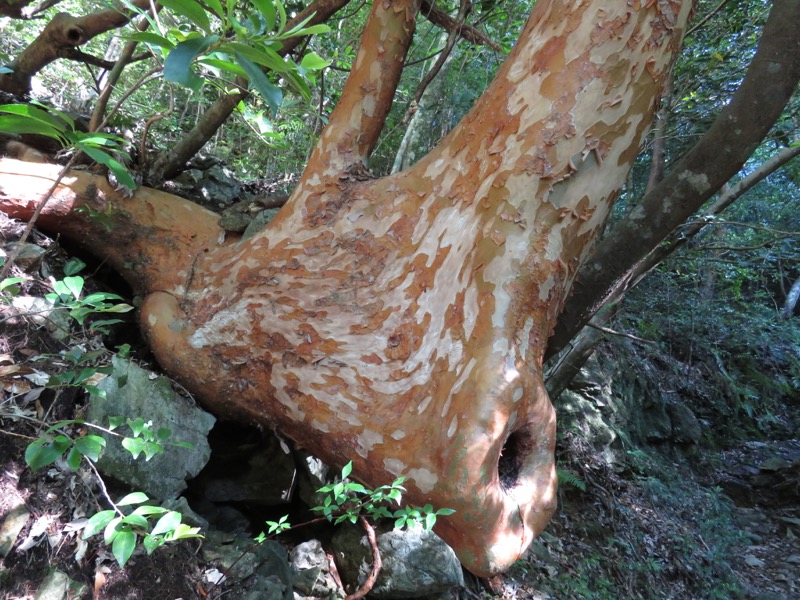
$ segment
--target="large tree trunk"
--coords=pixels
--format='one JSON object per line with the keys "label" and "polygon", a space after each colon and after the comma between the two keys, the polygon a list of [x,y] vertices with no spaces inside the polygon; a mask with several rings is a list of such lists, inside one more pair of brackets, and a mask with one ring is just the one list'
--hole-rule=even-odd
{"label": "large tree trunk", "polygon": [[[357,476],[376,486],[407,475],[407,501],[457,509],[436,530],[452,546],[468,569],[486,575],[510,567],[545,525],[555,507],[555,416],[542,382],[542,354],[578,266],[604,222],[645,134],[690,12],[690,2],[589,1],[581,3],[541,0],[492,86],[458,127],[413,168],[378,180],[370,179],[363,166],[378,137],[413,30],[419,0],[376,1],[353,71],[298,187],[268,229],[238,244],[220,244],[213,217],[189,203],[144,189],[126,200],[81,173],[61,187],[46,222],[109,257],[147,295],[140,318],[159,362],[216,413],[272,425],[325,460],[340,464],[352,458]],[[0,160],[0,209],[25,217],[54,172]],[[74,208],[83,205],[106,207],[115,226],[112,235]]]}

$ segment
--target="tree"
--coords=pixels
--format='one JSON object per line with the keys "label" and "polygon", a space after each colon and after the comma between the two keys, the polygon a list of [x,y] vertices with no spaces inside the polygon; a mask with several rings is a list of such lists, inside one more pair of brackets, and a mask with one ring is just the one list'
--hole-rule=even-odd
{"label": "tree", "polygon": [[[213,214],[191,203],[145,187],[126,199],[101,177],[70,171],[42,212],[37,224],[60,232],[109,260],[145,298],[140,310],[142,327],[159,362],[217,414],[273,426],[330,463],[354,462],[354,470],[372,485],[408,475],[409,500],[457,510],[436,528],[470,570],[484,575],[508,568],[546,524],[555,507],[555,415],[544,387],[541,361],[579,267],[601,229],[645,137],[689,17],[691,2],[664,0],[649,2],[539,1],[494,82],[454,131],[410,169],[377,179],[365,168],[391,105],[420,8],[419,0],[375,1],[349,79],[292,197],[267,229],[244,241],[225,236]],[[0,210],[28,219],[59,169],[5,159],[0,162]],[[754,68],[797,83],[797,35],[778,26],[792,61],[759,62]],[[779,0],[774,9],[787,24],[797,22],[798,0]],[[664,213],[660,204],[630,217],[645,225]],[[697,158],[714,164],[715,156]]]}

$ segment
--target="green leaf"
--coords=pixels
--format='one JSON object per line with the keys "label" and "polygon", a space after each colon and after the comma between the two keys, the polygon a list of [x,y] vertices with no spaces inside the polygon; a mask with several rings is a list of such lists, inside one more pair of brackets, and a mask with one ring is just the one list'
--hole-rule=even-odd
{"label": "green leaf", "polygon": [[127,437],[122,440],[121,444],[123,448],[130,452],[133,458],[136,459],[141,453],[145,451],[145,446],[146,442],[140,438],[127,438]]}
{"label": "green leaf", "polygon": [[247,77],[246,72],[239,65],[210,55],[198,59],[198,62],[213,68],[228,72],[241,77]]}
{"label": "green leaf", "polygon": [[35,471],[53,463],[60,458],[71,445],[69,440],[66,436],[60,435],[51,440],[44,438],[35,441],[28,446],[25,452],[25,461],[33,471]]}
{"label": "green leaf", "polygon": [[217,35],[191,38],[180,43],[169,53],[165,61],[163,73],[165,80],[175,82],[197,92],[203,84],[204,80],[191,69],[194,59],[220,40]]}
{"label": "green leaf", "polygon": [[114,517],[116,513],[114,510],[106,510],[97,513],[90,518],[87,523],[82,536],[84,540],[102,531]]}
{"label": "green leaf", "polygon": [[125,422],[125,417],[121,416],[109,416],[109,429],[113,430],[117,428]]}
{"label": "green leaf", "polygon": [[54,129],[63,133],[69,130],[74,130],[74,121],[59,111],[51,111],[52,109],[45,110],[36,106],[29,104],[11,104],[0,106],[0,113],[12,114],[48,125]]}
{"label": "green leaf", "polygon": [[210,33],[210,22],[207,14],[205,10],[199,3],[194,0],[167,0],[163,1],[159,0],[159,3],[168,8],[174,12],[183,16],[202,29],[207,33]]}
{"label": "green leaf", "polygon": [[67,276],[62,280],[64,285],[72,296],[77,300],[79,299],[84,285],[84,279],[80,276]]}
{"label": "green leaf", "polygon": [[94,462],[98,461],[102,452],[106,445],[106,440],[102,437],[94,435],[88,435],[78,438],[75,442],[74,446],[76,450]]}
{"label": "green leaf", "polygon": [[342,479],[344,479],[348,477],[352,471],[353,466],[352,461],[350,461],[342,468],[341,475]]}
{"label": "green leaf", "polygon": [[73,257],[68,260],[65,264],[63,268],[65,275],[70,276],[75,275],[86,267],[86,263],[80,259]]}
{"label": "green leaf", "polygon": [[132,40],[145,43],[156,46],[165,48],[169,50],[173,48],[175,44],[167,38],[152,32],[136,32],[127,37]]}
{"label": "green leaf", "polygon": [[112,553],[119,566],[123,568],[132,554],[136,544],[137,535],[134,532],[127,528],[118,532],[113,541],[112,548]]}
{"label": "green leaf", "polygon": [[67,466],[73,471],[77,471],[83,459],[83,455],[73,446],[67,455],[66,462]]}
{"label": "green leaf", "polygon": [[15,295],[19,293],[19,288],[16,284],[24,282],[24,279],[19,277],[11,277],[0,281],[0,292],[8,290],[8,294]]}
{"label": "green leaf", "polygon": [[144,492],[133,492],[128,494],[121,499],[117,502],[117,506],[124,506],[136,504],[140,504],[150,499],[148,497]]}
{"label": "green leaf", "polygon": [[143,545],[148,555],[153,553],[152,552],[156,549],[165,543],[164,537],[158,537],[150,535],[146,535],[143,540]]}
{"label": "green leaf", "polygon": [[274,30],[276,21],[276,10],[275,3],[271,0],[250,0],[251,2],[259,11],[263,15],[267,25],[267,31],[271,31]]}
{"label": "green leaf", "polygon": [[156,535],[163,534],[174,531],[181,522],[182,517],[181,513],[174,511],[170,511],[160,518],[150,533],[152,535]]}
{"label": "green leaf", "polygon": [[312,70],[320,70],[330,65],[331,61],[324,59],[315,53],[313,52],[309,52],[301,59],[300,65],[303,69]]}
{"label": "green leaf", "polygon": [[98,163],[108,167],[114,175],[119,183],[131,190],[135,190],[138,186],[127,169],[118,161],[106,152],[80,142],[76,146],[93,160]]}
{"label": "green leaf", "polygon": [[106,525],[103,531],[104,541],[106,544],[110,544],[113,540],[117,533],[117,526],[120,524],[122,517],[116,516],[109,521]]}
{"label": "green leaf", "polygon": [[16,116],[0,115],[0,131],[9,134],[36,134],[59,140],[62,146],[66,145],[66,141],[61,131],[41,122]]}
{"label": "green leaf", "polygon": [[207,0],[205,2],[208,6],[215,14],[219,18],[224,21],[225,17],[225,13],[220,1],[218,0]]}
{"label": "green leaf", "polygon": [[436,513],[430,513],[425,516],[425,518],[423,526],[425,530],[431,530],[434,526],[436,522],[437,518]]}
{"label": "green leaf", "polygon": [[123,518],[121,522],[135,527],[141,528],[146,530],[150,526],[146,518],[140,514],[133,513]]}
{"label": "green leaf", "polygon": [[456,512],[454,509],[448,508],[443,508],[438,510],[434,513],[437,515],[444,516],[448,516],[453,514]]}
{"label": "green leaf", "polygon": [[234,56],[241,55],[253,62],[279,74],[283,74],[289,71],[293,68],[293,64],[283,59],[279,54],[267,46],[263,45],[257,48],[245,43],[235,42],[229,42],[220,48],[233,53]]}
{"label": "green leaf", "polygon": [[167,536],[170,541],[174,540],[192,538],[202,538],[199,527],[192,527],[184,523],[180,523],[172,533]]}
{"label": "green leaf", "polygon": [[157,506],[143,505],[136,508],[133,512],[133,514],[149,515],[154,514],[163,514],[169,511],[163,507]]}
{"label": "green leaf", "polygon": [[272,83],[264,74],[257,65],[239,53],[235,53],[236,60],[246,72],[251,84],[261,95],[267,103],[271,110],[276,113],[282,101],[282,92],[280,88]]}

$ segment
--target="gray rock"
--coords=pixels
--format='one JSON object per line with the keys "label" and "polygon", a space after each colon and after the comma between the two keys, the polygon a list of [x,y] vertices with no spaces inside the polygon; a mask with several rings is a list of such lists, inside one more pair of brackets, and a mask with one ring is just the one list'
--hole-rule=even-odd
{"label": "gray rock", "polygon": [[344,591],[331,575],[329,562],[321,543],[317,540],[311,540],[294,547],[290,553],[290,560],[293,576],[293,586],[295,590],[295,599],[308,597],[323,598],[344,598]]}
{"label": "gray rock", "polygon": [[[446,592],[455,588],[463,587],[464,581],[462,568],[452,549],[431,531],[424,531],[420,526],[404,530],[392,530],[378,535],[378,545],[381,555],[383,566],[369,597],[386,600],[398,598],[417,598]],[[370,570],[371,562],[371,552],[366,536],[358,527],[342,527],[334,536],[332,542],[339,572],[344,582],[356,588],[364,582]]]}
{"label": "gray rock", "polygon": [[[144,492],[159,501],[177,497],[186,487],[186,479],[194,477],[209,460],[210,450],[206,437],[215,422],[215,418],[199,408],[191,401],[173,391],[170,380],[143,369],[130,361],[116,357],[113,361],[114,372],[99,383],[98,387],[106,392],[106,398],[92,396],[86,415],[88,421],[107,426],[109,416],[121,416],[133,419],[140,418],[151,422],[154,431],[164,427],[172,431],[170,441],[188,442],[194,446],[190,449],[165,444],[163,451],[146,462],[141,454],[138,460],[133,460],[130,453],[121,446],[118,439],[104,434],[107,439],[107,447],[97,466],[102,473],[126,484],[132,489]],[[130,436],[129,429],[122,427],[120,432]]]}
{"label": "gray rock", "polygon": [[672,427],[672,438],[675,442],[696,444],[700,441],[702,433],[702,429],[698,420],[692,411],[684,404],[680,402],[671,402],[666,405],[666,411],[669,417]]}
{"label": "gray rock", "polygon": [[252,539],[244,534],[227,534],[213,529],[208,534],[203,545],[203,556],[205,560],[218,562],[220,571],[227,572],[228,582],[223,589],[230,589],[235,586],[239,588],[233,597],[251,600],[293,600],[292,581],[292,574],[286,550],[279,543],[269,540],[255,546]]}
{"label": "gray rock", "polygon": [[62,307],[56,307],[50,302],[44,298],[29,296],[17,296],[12,299],[11,304],[17,312],[37,325],[45,328],[52,338],[59,340],[63,340],[69,337],[71,323],[71,319],[66,308]]}
{"label": "gray rock", "polygon": [[66,600],[74,598],[81,598],[88,593],[88,587],[85,585],[70,579],[65,573],[57,570],[51,570],[40,587],[34,599],[35,600]]}
{"label": "gray rock", "polygon": [[8,243],[7,252],[11,256],[16,248],[20,248],[15,260],[15,265],[27,272],[33,272],[38,268],[46,252],[45,249],[35,244],[27,243],[20,244],[16,242]]}
{"label": "gray rock", "polygon": [[4,557],[9,554],[20,533],[30,518],[30,514],[24,505],[20,504],[9,511],[0,527],[0,557]]}
{"label": "gray rock", "polygon": [[300,499],[310,507],[321,506],[326,495],[318,492],[319,489],[327,484],[330,473],[330,467],[314,456],[303,450],[296,450],[298,470],[297,493]]}

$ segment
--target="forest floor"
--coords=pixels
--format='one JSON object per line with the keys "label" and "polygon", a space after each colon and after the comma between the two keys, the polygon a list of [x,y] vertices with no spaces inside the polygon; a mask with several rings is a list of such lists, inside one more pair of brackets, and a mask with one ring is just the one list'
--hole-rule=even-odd
{"label": "forest floor", "polygon": [[[561,486],[559,510],[545,533],[508,573],[488,581],[468,577],[468,588],[451,594],[450,598],[567,599],[656,599],[751,598],[762,600],[800,599],[800,508],[795,500],[800,490],[800,441],[743,443],[729,450],[653,448],[637,452],[630,466],[618,471],[600,462],[580,440],[567,435],[561,440],[560,463],[576,476],[574,484]],[[235,597],[213,589],[202,577],[211,566],[201,557],[202,540],[189,540],[159,548],[150,556],[137,551],[123,570],[98,535],[85,542],[74,522],[106,508],[93,472],[85,466],[73,472],[59,463],[34,472],[24,462],[25,449],[50,423],[80,417],[86,394],[80,387],[45,388],[27,378],[37,357],[54,357],[75,344],[100,351],[128,341],[144,354],[142,343],[123,339],[134,327],[125,325],[110,337],[74,327],[68,339],[57,340],[31,318],[12,314],[9,305],[0,305],[0,542],[0,600],[36,599],[44,580],[56,569],[87,587],[83,598],[160,600]],[[38,234],[33,241],[48,250],[40,266],[25,274],[27,293],[39,295],[52,291],[52,281],[41,274],[59,274],[67,258],[57,244]],[[741,474],[757,475],[765,459],[777,457],[784,462],[777,495],[767,487],[749,489]],[[21,228],[8,220],[0,221],[0,242],[17,239]],[[102,285],[87,278],[86,287],[99,290]]]}

